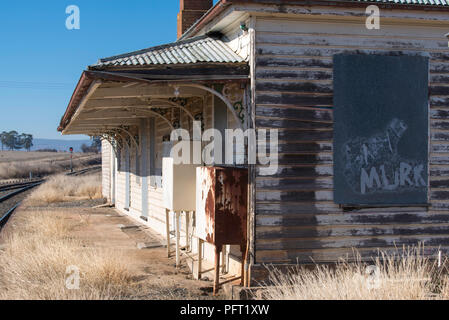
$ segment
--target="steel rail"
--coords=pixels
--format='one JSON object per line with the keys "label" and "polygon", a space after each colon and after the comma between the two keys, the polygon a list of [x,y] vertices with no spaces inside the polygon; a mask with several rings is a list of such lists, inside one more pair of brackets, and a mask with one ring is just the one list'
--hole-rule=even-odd
{"label": "steel rail", "polygon": [[7,213],[0,218],[0,229],[5,225],[9,218],[16,209],[20,206],[21,202],[15,204]]}
{"label": "steel rail", "polygon": [[[42,182],[38,182],[31,185],[29,185],[18,190],[10,193],[2,197],[0,197],[0,203],[5,201],[24,192],[36,187],[42,184],[45,181],[40,181]],[[17,203],[6,212],[0,219],[0,228],[2,228],[5,224],[11,215],[17,208],[21,203],[21,201]]]}
{"label": "steel rail", "polygon": [[0,203],[5,201],[13,197],[26,191],[39,185],[43,183],[44,182],[39,182],[31,185],[29,185],[18,190],[7,194],[7,195],[0,197]]}
{"label": "steel rail", "polygon": [[95,167],[82,169],[78,171],[72,172],[65,174],[68,176],[76,176],[87,173],[88,172],[93,171],[100,170],[103,168],[100,166]]}
{"label": "steel rail", "polygon": [[[1,197],[0,198],[0,203],[12,198],[22,193],[38,186],[42,184],[46,181],[44,178],[43,180],[31,182],[27,184],[21,188],[16,186],[15,189],[20,188],[20,189],[10,193]],[[0,229],[5,225],[12,213],[20,206],[21,202],[20,200],[19,202],[9,209],[4,215],[0,217]],[[101,169],[101,167],[95,167],[83,169],[79,171],[71,173],[67,173],[66,175],[74,175],[83,174],[87,172]],[[10,185],[9,187],[14,187]],[[2,191],[7,191],[3,189]]]}
{"label": "steel rail", "polygon": [[0,185],[0,192],[12,190],[18,189],[29,185],[44,181],[44,179],[40,179],[40,180],[29,181],[27,182],[23,182],[11,184]]}

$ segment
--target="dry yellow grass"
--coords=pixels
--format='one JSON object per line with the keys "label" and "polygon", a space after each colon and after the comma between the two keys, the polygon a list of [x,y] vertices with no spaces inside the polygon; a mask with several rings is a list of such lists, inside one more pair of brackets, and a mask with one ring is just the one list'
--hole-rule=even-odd
{"label": "dry yellow grass", "polygon": [[[31,172],[33,177],[40,176],[44,176],[61,172],[66,171],[70,168],[70,153],[50,153],[28,152],[10,151],[12,152],[0,151],[0,179],[11,179],[28,178]],[[75,169],[86,166],[100,163],[100,155],[73,154],[73,165]]]}
{"label": "dry yellow grass", "polygon": [[410,300],[449,299],[449,290],[447,273],[445,267],[438,268],[436,262],[422,255],[423,248],[417,247],[415,248],[404,248],[394,253],[382,253],[370,263],[359,262],[353,263],[341,262],[334,267],[319,265],[312,271],[301,267],[292,268],[289,272],[282,272],[270,266],[270,284],[262,284],[265,288],[257,293],[257,299],[282,300]]}
{"label": "dry yellow grass", "polygon": [[54,167],[47,166],[43,166],[39,164],[35,164],[23,162],[21,163],[0,163],[0,178],[3,179],[26,178],[29,177],[31,171],[32,176],[40,176],[49,174],[55,172],[59,172],[63,170],[60,166]]}
{"label": "dry yellow grass", "polygon": [[68,201],[88,199],[98,199],[102,198],[101,176],[97,174],[93,175],[81,176],[73,176],[59,175],[51,178],[31,194],[27,199],[28,203],[41,204],[39,203],[47,204]]}
{"label": "dry yellow grass", "polygon": [[[25,221],[25,226],[19,232],[15,232],[5,240],[5,248],[0,254],[0,299],[39,299],[52,300],[75,299],[118,299],[133,298],[135,284],[120,253],[115,250],[96,249],[88,248],[79,240],[72,239],[66,235],[80,225],[64,218],[63,214],[52,212],[31,212]],[[69,266],[76,266],[80,271],[79,284],[79,289],[70,289],[65,284],[69,281],[73,271]]]}

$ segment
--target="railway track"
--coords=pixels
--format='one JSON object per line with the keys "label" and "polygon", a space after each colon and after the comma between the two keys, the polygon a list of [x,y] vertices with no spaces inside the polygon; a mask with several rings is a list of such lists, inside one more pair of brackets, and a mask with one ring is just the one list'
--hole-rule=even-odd
{"label": "railway track", "polygon": [[101,170],[101,166],[95,166],[97,167],[93,167],[87,168],[77,171],[69,173],[68,173],[65,175],[72,176],[77,176],[92,172],[99,171]]}
{"label": "railway track", "polygon": [[0,185],[0,193],[3,192],[18,189],[31,185],[31,184],[40,183],[44,181],[44,179],[39,179],[41,180],[36,180],[32,181],[15,183],[12,184]]}
{"label": "railway track", "polygon": [[[10,185],[6,190],[12,191],[1,195],[0,198],[0,209],[6,204],[7,208],[6,213],[0,212],[0,229],[5,225],[11,215],[17,208],[20,204],[22,200],[16,201],[9,201],[12,199],[42,184],[46,180],[42,180],[37,182],[22,183],[15,185]],[[4,189],[1,191],[5,191]]]}
{"label": "railway track", "polygon": [[[41,179],[32,181],[15,183],[12,184],[0,185],[0,230],[6,223],[15,210],[19,207],[23,199],[23,194],[28,191],[44,183],[47,179]],[[101,167],[90,167],[92,168],[87,168],[77,171],[65,174],[71,176],[79,176],[84,174],[101,170]],[[16,198],[21,198],[17,201],[10,201]]]}

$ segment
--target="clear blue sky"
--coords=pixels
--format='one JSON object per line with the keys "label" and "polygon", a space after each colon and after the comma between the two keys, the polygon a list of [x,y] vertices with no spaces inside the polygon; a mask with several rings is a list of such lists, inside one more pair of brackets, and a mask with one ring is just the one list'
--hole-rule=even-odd
{"label": "clear blue sky", "polygon": [[[84,136],[61,136],[56,129],[82,71],[89,65],[94,63],[100,58],[174,41],[176,40],[176,19],[179,8],[179,0],[131,0],[123,1],[101,0],[74,0],[70,1],[52,0],[37,1],[33,0],[24,1],[3,1],[0,5],[0,132],[12,130],[33,134],[35,138],[78,139]],[[77,5],[80,9],[81,30],[67,30],[65,24],[68,15],[64,12],[69,5]]]}

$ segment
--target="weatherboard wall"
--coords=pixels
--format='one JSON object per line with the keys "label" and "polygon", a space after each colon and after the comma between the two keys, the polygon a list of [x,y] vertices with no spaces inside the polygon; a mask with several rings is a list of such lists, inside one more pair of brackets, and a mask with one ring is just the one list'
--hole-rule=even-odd
{"label": "weatherboard wall", "polygon": [[112,149],[110,143],[105,140],[102,140],[101,148],[102,158],[102,193],[103,197],[108,199],[108,201],[111,201],[111,169],[112,153]]}
{"label": "weatherboard wall", "polygon": [[[364,257],[375,255],[377,247],[389,250],[397,246],[424,243],[429,253],[441,246],[446,250],[449,246],[449,61],[448,41],[444,36],[448,31],[449,13],[411,10],[381,11],[382,21],[381,30],[366,30],[364,9],[338,8],[284,8],[284,12],[299,13],[281,15],[275,7],[255,6],[254,10],[265,15],[256,18],[255,37],[256,66],[255,70],[256,112],[256,128],[279,128],[279,169],[275,175],[264,176],[257,169],[255,203],[255,263],[292,263],[333,262],[342,257],[353,257],[353,247]],[[384,207],[357,209],[347,212],[333,202],[333,55],[340,53],[394,55],[422,55],[430,58],[429,161],[429,207]]]}

